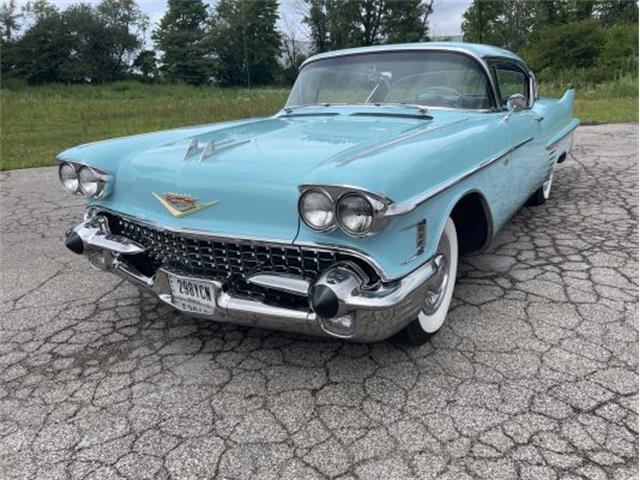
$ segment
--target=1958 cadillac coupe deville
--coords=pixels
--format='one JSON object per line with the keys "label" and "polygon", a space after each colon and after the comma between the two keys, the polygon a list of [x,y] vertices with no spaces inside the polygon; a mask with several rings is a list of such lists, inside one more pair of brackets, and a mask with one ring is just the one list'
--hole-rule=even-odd
{"label": "1958 cadillac coupe deville", "polygon": [[422,343],[443,326],[452,297],[460,254],[481,250],[522,204],[540,205],[549,197],[555,166],[567,159],[578,120],[572,117],[575,92],[569,88],[561,99],[538,98],[535,78],[523,61],[511,52],[489,46],[460,43],[425,43],[382,46],[336,51],[313,56],[304,63],[284,108],[273,116],[170,130],[82,145],[60,153],[59,177],[67,192],[88,199],[84,221],[66,232],[66,247],[87,257],[93,267],[114,272],[153,293],[162,301],[188,314],[214,320],[364,341],[379,341],[399,332],[412,344]]}

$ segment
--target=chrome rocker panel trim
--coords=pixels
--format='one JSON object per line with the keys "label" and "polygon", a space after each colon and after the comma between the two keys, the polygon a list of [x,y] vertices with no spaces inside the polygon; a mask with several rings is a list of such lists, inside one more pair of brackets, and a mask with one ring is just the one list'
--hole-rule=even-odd
{"label": "chrome rocker panel trim", "polygon": [[[346,339],[351,341],[368,342],[385,340],[399,331],[416,318],[423,305],[424,296],[430,280],[436,272],[435,262],[431,259],[401,279],[390,282],[381,282],[373,287],[368,287],[364,282],[355,288],[338,295],[340,303],[340,315],[350,315],[353,321],[353,331],[347,335],[337,334],[326,328],[322,318],[311,310],[300,310],[275,306],[222,291],[220,282],[211,281],[216,287],[216,308],[213,314],[183,312],[195,317],[253,327],[282,330],[313,335]],[[99,217],[91,217],[67,231],[67,240],[72,233],[83,240],[82,254],[88,257],[92,266],[101,270],[112,272],[129,281],[145,291],[152,293],[165,303],[179,310],[173,300],[166,271],[161,268],[152,276],[143,275],[127,262],[126,255],[142,251],[131,247],[131,239],[112,235],[108,243],[102,242],[103,235],[111,235],[102,230]],[[283,283],[281,278],[276,278],[269,284],[269,274],[265,272],[259,280],[261,285],[286,291],[297,290],[296,294],[302,294],[303,279],[298,279],[296,285]],[[335,268],[345,269],[343,264]]]}

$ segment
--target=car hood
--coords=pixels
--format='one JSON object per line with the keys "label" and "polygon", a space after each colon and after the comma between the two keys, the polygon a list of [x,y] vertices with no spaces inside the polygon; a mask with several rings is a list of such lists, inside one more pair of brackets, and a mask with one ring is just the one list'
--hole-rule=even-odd
{"label": "car hood", "polygon": [[[58,157],[87,163],[115,174],[116,182],[112,195],[95,203],[110,209],[170,226],[205,230],[222,234],[288,240],[294,240],[298,227],[297,203],[300,184],[313,183],[314,171],[325,171],[335,164],[343,165],[356,159],[376,154],[394,144],[458,123],[458,119],[445,115],[440,119],[422,118],[415,116],[365,116],[357,114],[310,113],[297,115],[282,115],[268,118],[166,131],[85,145],[64,152]],[[189,195],[198,199],[199,204],[215,204],[184,217],[174,217],[157,197],[169,192]],[[358,179],[350,175],[343,183],[358,185]]]}

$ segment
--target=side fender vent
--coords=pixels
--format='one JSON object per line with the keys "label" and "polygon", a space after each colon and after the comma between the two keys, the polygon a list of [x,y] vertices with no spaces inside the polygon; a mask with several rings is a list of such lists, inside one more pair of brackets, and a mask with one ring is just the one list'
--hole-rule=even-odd
{"label": "side fender vent", "polygon": [[426,220],[422,218],[422,220],[404,229],[410,229],[415,227],[416,235],[415,253],[408,259],[401,263],[408,264],[412,262],[422,255],[425,251],[426,245]]}

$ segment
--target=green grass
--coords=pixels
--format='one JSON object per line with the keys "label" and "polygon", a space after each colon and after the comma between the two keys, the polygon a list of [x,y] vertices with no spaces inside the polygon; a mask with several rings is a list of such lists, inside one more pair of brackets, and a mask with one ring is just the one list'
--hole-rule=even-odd
{"label": "green grass", "polygon": [[284,105],[289,90],[280,88],[242,89],[221,89],[210,87],[193,87],[182,85],[148,85],[132,82],[123,82],[102,86],[74,85],[54,85],[0,90],[1,114],[0,170],[53,165],[56,154],[68,147],[92,141],[163,129],[273,114]]}
{"label": "green grass", "polygon": [[[578,88],[576,94],[575,116],[579,118],[586,124],[594,124],[620,122],[638,122],[638,76],[633,74],[625,74],[609,82],[590,87]],[[560,97],[566,89],[566,83],[560,81],[554,84],[544,83],[539,87],[540,95],[555,97]]]}
{"label": "green grass", "polygon": [[[237,89],[222,89],[210,87],[193,87],[182,85],[147,85],[134,82],[122,82],[103,86],[73,85],[54,85],[38,87],[19,86],[0,89],[1,114],[0,133],[0,170],[52,165],[56,154],[71,146],[92,141],[169,128],[243,118],[269,115],[280,109],[286,100],[288,90],[283,88]],[[577,90],[576,115],[587,123],[638,122],[638,78],[629,75],[594,88]],[[542,95],[560,96],[565,89],[559,85],[544,84],[540,89]]]}

